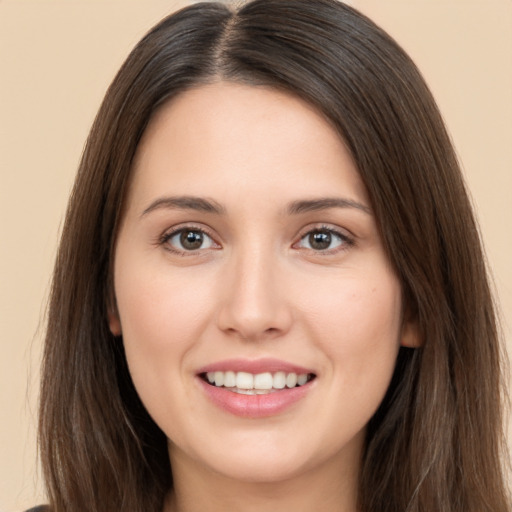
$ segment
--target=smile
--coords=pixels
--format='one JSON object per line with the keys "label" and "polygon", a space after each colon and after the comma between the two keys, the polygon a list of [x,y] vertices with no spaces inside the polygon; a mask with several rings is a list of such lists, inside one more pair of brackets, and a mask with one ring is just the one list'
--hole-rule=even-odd
{"label": "smile", "polygon": [[201,368],[196,374],[198,384],[210,403],[228,413],[243,418],[264,418],[281,414],[303,402],[313,391],[317,384],[317,374],[310,369],[280,360],[269,358],[256,360],[236,359],[220,361]]}
{"label": "smile", "polygon": [[260,395],[278,392],[285,389],[290,389],[305,385],[315,377],[313,373],[300,373],[279,371],[274,373],[268,372],[254,374],[241,371],[237,372],[233,371],[214,371],[205,373],[200,376],[211,385],[219,388],[223,388],[232,392],[247,395]]}

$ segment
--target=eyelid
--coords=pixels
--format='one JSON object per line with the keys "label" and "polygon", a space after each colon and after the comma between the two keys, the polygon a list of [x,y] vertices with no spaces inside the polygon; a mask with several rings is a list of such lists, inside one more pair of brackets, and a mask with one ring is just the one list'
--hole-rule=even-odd
{"label": "eyelid", "polygon": [[[323,255],[327,256],[333,254],[346,250],[354,245],[355,245],[355,236],[351,234],[348,230],[328,224],[322,223],[319,224],[309,225],[302,229],[300,231],[296,238],[296,242],[291,246],[300,250],[309,251],[319,255]],[[321,232],[323,231],[328,232],[340,238],[342,242],[340,245],[332,249],[317,250],[303,247],[296,247],[305,237],[315,232]]]}
{"label": "eyelid", "polygon": [[[214,236],[209,228],[197,223],[186,222],[171,227],[164,231],[158,238],[155,245],[163,246],[165,250],[175,254],[187,256],[192,256],[208,252],[212,250],[216,250],[221,248],[221,244],[217,241],[217,237]],[[205,235],[212,240],[214,246],[206,249],[188,250],[182,250],[172,247],[168,242],[175,236],[184,231],[198,231]]]}
{"label": "eyelid", "polygon": [[[171,253],[186,256],[191,256],[208,253],[212,250],[217,250],[222,248],[222,244],[218,240],[218,236],[214,235],[209,227],[201,223],[189,222],[184,222],[167,229],[155,240],[155,245],[162,246]],[[292,244],[292,248],[312,252],[316,254],[328,256],[346,250],[355,244],[355,235],[351,234],[349,230],[331,224],[321,223],[316,223],[305,227],[301,229],[295,238],[296,241]],[[210,238],[214,246],[206,249],[188,250],[180,250],[168,244],[169,240],[179,233],[187,230],[200,232]],[[329,232],[340,239],[341,243],[333,249],[316,250],[311,248],[303,247],[298,247],[298,245],[305,237],[314,232],[320,232],[323,231]]]}

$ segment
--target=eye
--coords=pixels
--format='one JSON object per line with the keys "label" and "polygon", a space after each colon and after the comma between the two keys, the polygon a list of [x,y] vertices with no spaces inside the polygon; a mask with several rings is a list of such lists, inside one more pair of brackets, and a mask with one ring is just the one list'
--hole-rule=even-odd
{"label": "eye", "polygon": [[341,249],[344,246],[352,245],[352,241],[349,237],[330,228],[319,228],[310,231],[305,234],[296,245],[297,247],[316,251],[324,251],[329,252],[337,249]]}
{"label": "eye", "polygon": [[218,246],[209,235],[202,230],[194,228],[183,228],[163,236],[162,243],[170,246],[170,250],[177,252],[190,252],[214,248]]}

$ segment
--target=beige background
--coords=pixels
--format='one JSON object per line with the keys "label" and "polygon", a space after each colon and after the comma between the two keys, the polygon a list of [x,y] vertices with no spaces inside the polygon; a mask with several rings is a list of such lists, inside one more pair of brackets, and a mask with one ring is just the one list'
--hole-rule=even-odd
{"label": "beige background", "polygon": [[[44,500],[36,470],[35,425],[35,405],[42,329],[40,325],[60,226],[68,193],[87,132],[107,86],[125,56],[147,29],[176,6],[191,2],[137,0],[0,0],[0,405],[0,512],[21,509]],[[512,351],[512,87],[512,0],[352,0],[352,4],[386,28],[409,52],[419,65],[439,102],[462,162],[480,221],[502,308],[508,347]]]}

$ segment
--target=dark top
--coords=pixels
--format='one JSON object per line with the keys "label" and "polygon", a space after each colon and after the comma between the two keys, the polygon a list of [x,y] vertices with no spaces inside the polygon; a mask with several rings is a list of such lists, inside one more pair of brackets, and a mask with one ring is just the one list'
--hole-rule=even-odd
{"label": "dark top", "polygon": [[42,505],[44,506],[38,506],[30,509],[24,512],[49,512],[49,510],[48,506]]}

